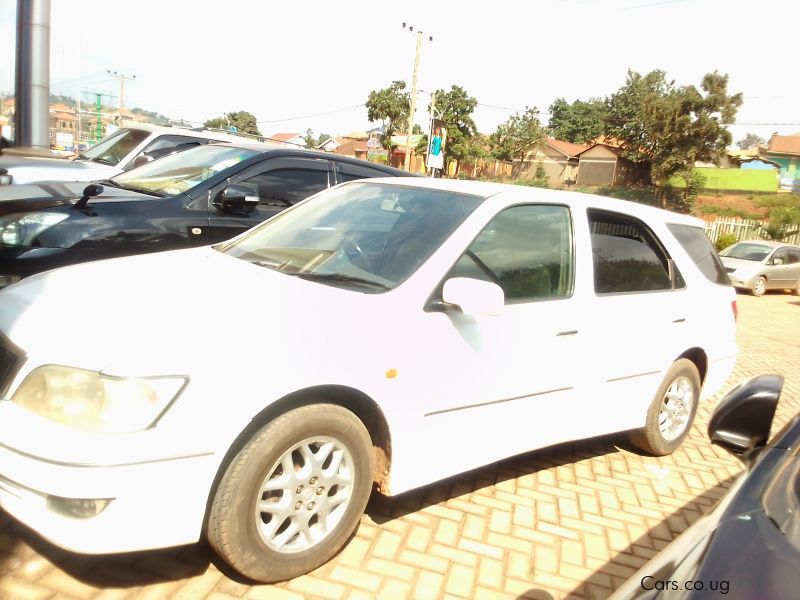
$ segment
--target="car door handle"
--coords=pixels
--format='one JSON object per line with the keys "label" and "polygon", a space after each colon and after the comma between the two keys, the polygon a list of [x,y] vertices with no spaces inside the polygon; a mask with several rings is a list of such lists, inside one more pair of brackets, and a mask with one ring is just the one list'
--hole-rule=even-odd
{"label": "car door handle", "polygon": [[685,322],[687,320],[684,318],[677,318],[673,320],[672,323],[676,324]]}
{"label": "car door handle", "polygon": [[569,336],[578,334],[578,330],[566,330],[557,333],[556,336]]}

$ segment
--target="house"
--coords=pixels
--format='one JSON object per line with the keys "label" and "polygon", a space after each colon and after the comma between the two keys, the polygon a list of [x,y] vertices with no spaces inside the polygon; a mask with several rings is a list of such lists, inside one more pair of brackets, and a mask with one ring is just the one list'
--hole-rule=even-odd
{"label": "house", "polygon": [[366,160],[368,159],[369,148],[366,140],[343,139],[342,143],[337,146],[333,151],[334,153]]}
{"label": "house", "polygon": [[393,148],[389,161],[390,166],[403,169],[405,166],[405,161],[406,151],[410,141],[411,152],[409,170],[412,172],[421,173],[425,173],[424,154],[417,155],[415,149],[424,136],[415,134],[410,136],[406,135],[395,135],[391,137],[391,141]]}
{"label": "house", "polygon": [[522,177],[529,178],[535,178],[541,164],[549,184],[555,186],[574,184],[577,179],[579,162],[578,155],[589,147],[587,146],[549,138],[545,138],[536,150],[529,152],[517,166]]}
{"label": "house", "polygon": [[316,149],[321,150],[328,152],[335,152],[343,143],[343,138],[330,137],[322,143],[317,146]]}
{"label": "house", "polygon": [[798,161],[800,161],[800,133],[788,136],[773,134],[770,139],[766,149],[762,148],[759,154],[759,158],[777,164],[780,169],[780,185],[782,189],[800,192],[800,169],[798,169]]}
{"label": "house", "polygon": [[267,139],[280,142],[286,146],[307,147],[304,135],[299,133],[276,133],[267,137]]}
{"label": "house", "polygon": [[621,154],[619,147],[610,142],[600,142],[594,144],[577,154],[579,164],[577,176],[577,184],[581,186],[614,186],[644,183],[648,182],[648,174],[647,169],[624,158]]}

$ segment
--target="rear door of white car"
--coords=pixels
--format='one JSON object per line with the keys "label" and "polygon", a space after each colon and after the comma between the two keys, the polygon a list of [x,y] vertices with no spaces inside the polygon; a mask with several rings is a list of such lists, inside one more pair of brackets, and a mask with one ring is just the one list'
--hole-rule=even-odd
{"label": "rear door of white car", "polygon": [[688,348],[690,317],[689,295],[682,277],[663,244],[646,223],[631,216],[611,211],[590,209],[588,215],[593,257],[595,298],[591,321],[592,341],[592,356],[586,367],[599,387],[599,396],[583,405],[598,432],[641,426],[648,406],[666,370],[679,354]]}

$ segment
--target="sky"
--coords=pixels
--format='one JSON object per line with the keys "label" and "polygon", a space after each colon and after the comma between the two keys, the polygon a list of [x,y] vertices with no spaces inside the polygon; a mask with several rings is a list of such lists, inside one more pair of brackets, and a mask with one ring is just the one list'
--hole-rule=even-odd
{"label": "sky", "polygon": [[[226,112],[245,110],[256,115],[262,134],[307,131],[336,135],[371,128],[364,105],[370,92],[402,79],[410,85],[418,30],[425,32],[420,57],[417,123],[426,123],[430,91],[459,84],[480,103],[473,116],[480,132],[489,133],[516,112],[536,106],[546,124],[548,107],[559,96],[571,101],[610,95],[624,84],[628,68],[643,73],[660,68],[679,85],[699,85],[702,75],[715,70],[730,75],[729,92],[742,92],[745,99],[732,132],[736,141],[750,131],[768,139],[770,133],[800,133],[800,82],[795,73],[800,2],[796,0],[610,0],[445,1],[365,2],[360,0],[275,2],[251,0],[136,0],[51,0],[50,92],[75,96],[84,90],[119,96],[119,81],[106,74],[110,70],[136,78],[125,82],[125,107],[136,106],[198,123]],[[17,0],[0,0],[0,92],[12,93],[14,76],[14,16]],[[412,34],[401,23],[415,27]]]}

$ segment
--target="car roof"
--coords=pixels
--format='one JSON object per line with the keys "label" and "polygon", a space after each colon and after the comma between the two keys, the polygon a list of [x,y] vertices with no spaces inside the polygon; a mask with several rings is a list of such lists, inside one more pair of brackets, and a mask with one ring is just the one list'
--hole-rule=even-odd
{"label": "car roof", "polygon": [[177,126],[162,126],[146,123],[142,123],[126,121],[124,125],[119,129],[126,129],[146,131],[152,133],[167,135],[178,135],[190,137],[195,137],[220,141],[252,143],[261,143],[265,146],[274,147],[284,147],[282,142],[263,137],[263,143],[248,135],[234,134],[226,131],[204,128],[205,127],[192,128]]}
{"label": "car roof", "polygon": [[753,239],[751,240],[742,240],[736,243],[747,243],[756,244],[773,248],[783,247],[787,247],[800,248],[800,247],[790,243],[767,240]]}
{"label": "car roof", "polygon": [[446,179],[424,177],[410,180],[405,178],[375,178],[361,181],[365,183],[385,183],[393,185],[410,186],[475,195],[485,199],[502,194],[528,202],[532,201],[544,203],[568,205],[573,208],[588,207],[619,212],[639,218],[645,221],[652,220],[705,228],[705,222],[698,218],[639,203],[592,194],[563,190],[557,190],[521,185],[468,180]]}
{"label": "car roof", "polygon": [[416,174],[385,165],[374,163],[353,157],[335,154],[323,151],[312,150],[300,147],[289,147],[282,145],[277,147],[267,144],[249,140],[236,140],[231,142],[214,142],[210,145],[225,146],[246,149],[261,152],[269,152],[286,156],[292,156],[330,160],[373,168],[397,176],[414,177],[421,180]]}

